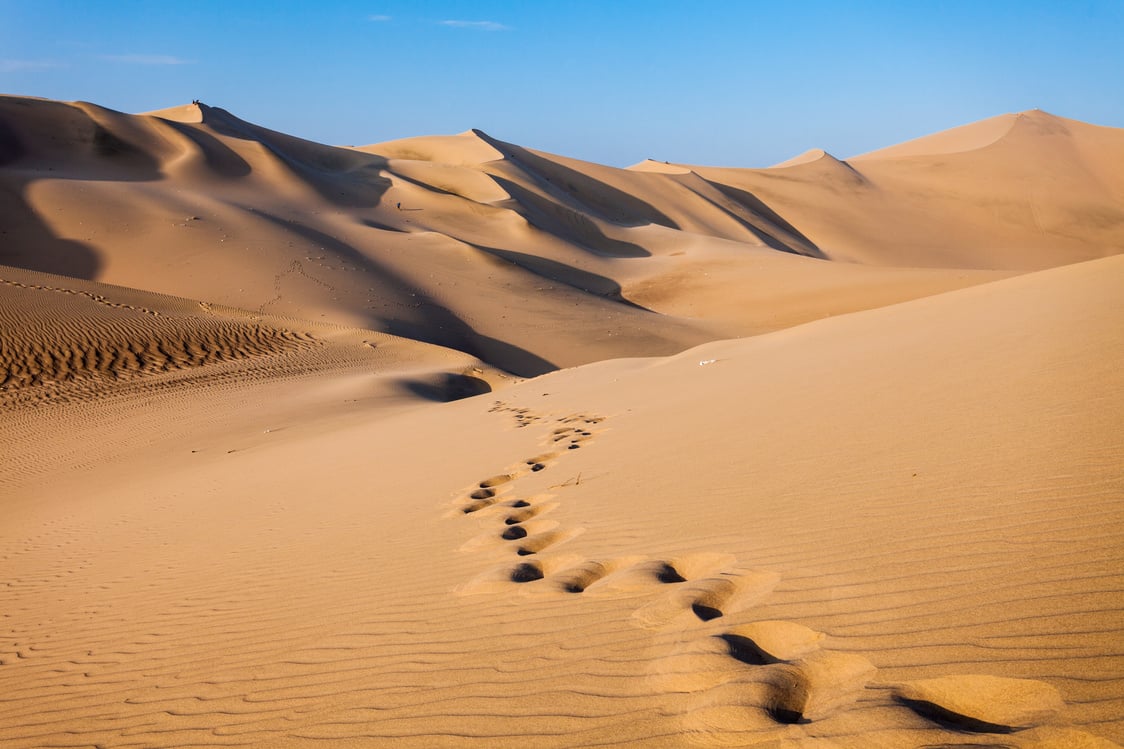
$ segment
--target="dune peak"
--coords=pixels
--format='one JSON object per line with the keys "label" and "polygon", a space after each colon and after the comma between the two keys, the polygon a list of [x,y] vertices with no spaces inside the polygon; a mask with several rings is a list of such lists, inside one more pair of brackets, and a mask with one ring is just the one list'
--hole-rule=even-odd
{"label": "dune peak", "polygon": [[203,122],[203,105],[197,102],[192,102],[188,104],[144,112],[143,115],[173,121],[185,123],[198,124]]}
{"label": "dune peak", "polygon": [[631,171],[673,174],[691,174],[692,170],[688,167],[667,161],[660,161],[648,158],[626,168]]}
{"label": "dune peak", "polygon": [[840,161],[821,148],[811,148],[796,156],[772,166],[773,169],[786,168],[805,164],[812,163],[826,159],[832,161]]}

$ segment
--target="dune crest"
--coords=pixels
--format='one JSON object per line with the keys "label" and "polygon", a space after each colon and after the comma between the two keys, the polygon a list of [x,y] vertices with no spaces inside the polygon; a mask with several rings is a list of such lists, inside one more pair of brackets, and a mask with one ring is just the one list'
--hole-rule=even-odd
{"label": "dune crest", "polygon": [[155,110],[143,113],[145,115],[162,119],[185,123],[191,123],[195,124],[202,123],[204,116],[202,107],[198,103],[194,103]]}
{"label": "dune crest", "polygon": [[492,146],[482,131],[472,129],[456,135],[448,136],[420,136],[359,147],[358,150],[391,158],[432,162],[457,166],[473,166],[504,158],[503,154]]}
{"label": "dune crest", "polygon": [[852,157],[853,160],[896,158],[915,156],[934,156],[944,154],[959,153],[981,149],[995,143],[1009,133],[1021,115],[1017,114],[1004,114],[915,139]]}
{"label": "dune crest", "polygon": [[835,159],[823,149],[813,148],[787,160],[781,162],[771,167],[775,169],[801,165],[802,164],[815,162],[824,159]]}

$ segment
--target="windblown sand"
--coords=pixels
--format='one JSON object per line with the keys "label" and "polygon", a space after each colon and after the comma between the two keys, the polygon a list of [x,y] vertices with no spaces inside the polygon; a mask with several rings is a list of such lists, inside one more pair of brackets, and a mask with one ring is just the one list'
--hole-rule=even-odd
{"label": "windblown sand", "polygon": [[1124,133],[1035,111],[994,118],[844,161],[813,151],[769,169],[728,169],[649,162],[618,170],[508,144],[477,131],[345,149],[298,140],[202,104],[131,116],[87,104],[0,96],[0,744],[6,747],[417,746],[1113,747],[1124,741],[1124,185]]}

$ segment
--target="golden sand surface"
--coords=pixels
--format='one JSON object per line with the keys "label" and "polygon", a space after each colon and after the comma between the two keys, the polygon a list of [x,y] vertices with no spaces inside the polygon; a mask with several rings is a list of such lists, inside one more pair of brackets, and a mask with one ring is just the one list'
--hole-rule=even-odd
{"label": "golden sand surface", "polygon": [[1124,132],[1033,111],[996,117],[843,161],[817,149],[766,170],[646,162],[621,170],[505,143],[477,130],[345,149],[300,140],[201,103],[132,116],[89,104],[0,96],[0,744],[5,747],[374,746],[435,747],[1113,747],[1124,741],[1124,178]]}

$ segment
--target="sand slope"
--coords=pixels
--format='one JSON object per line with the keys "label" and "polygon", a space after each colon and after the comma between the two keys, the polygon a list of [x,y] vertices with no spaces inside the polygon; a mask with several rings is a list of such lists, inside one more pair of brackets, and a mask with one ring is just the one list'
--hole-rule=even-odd
{"label": "sand slope", "polygon": [[[479,361],[458,352],[378,332],[258,313],[120,287],[0,266],[0,408],[5,424],[0,441],[9,469],[0,476],[0,494],[9,502],[25,497],[43,474],[77,460],[80,465],[94,464],[160,443],[175,442],[204,424],[242,432],[248,431],[240,410],[251,392],[275,415],[297,413],[314,422],[316,412],[335,413],[354,403],[378,403],[383,410],[432,400],[447,401],[501,387],[510,378]],[[68,439],[59,438],[60,424],[66,424]]]}
{"label": "sand slope", "polygon": [[1121,477],[1122,264],[1110,258],[738,341],[709,344],[669,359],[606,362],[530,380],[491,396],[417,408],[357,424],[241,445],[238,437],[197,430],[196,438],[149,456],[145,472],[128,472],[128,457],[85,470],[82,497],[58,493],[76,474],[39,485],[53,500],[19,506],[0,536],[7,575],[1,735],[7,744],[302,745],[348,740],[411,746],[743,745],[786,739],[810,746],[937,745],[967,738],[990,745],[1069,746],[1124,739],[1121,675]]}
{"label": "sand slope", "polygon": [[[0,263],[248,309],[377,330],[460,350],[523,376],[616,356],[664,355],[704,341],[749,334],[979,283],[1021,271],[1117,253],[1123,246],[1120,181],[1106,165],[1124,148],[1119,131],[1027,112],[996,143],[959,154],[843,162],[825,154],[782,169],[610,168],[515,146],[478,131],[349,149],[310,143],[245,122],[221,108],[193,104],[134,117],[86,104],[2,96],[0,103],[0,209],[6,232]],[[857,260],[869,264],[812,263],[803,258]]]}
{"label": "sand slope", "polygon": [[1124,187],[1118,171],[1108,167],[1124,158],[1124,142],[1118,129],[1098,127],[1035,110],[987,120],[844,161],[823,153],[803,156],[768,170],[737,170],[700,167],[695,170],[708,179],[757,195],[796,225],[830,257],[867,263],[978,268],[1034,269],[1118,253],[1124,237]]}
{"label": "sand slope", "polygon": [[648,162],[619,170],[517,146],[477,131],[344,149],[294,139],[201,104],[130,116],[88,104],[0,96],[0,680],[0,745],[13,746],[790,747],[1109,747],[1124,742],[1124,431],[1124,243],[1121,236],[1121,132],[1034,112],[1004,116],[852,159],[813,151],[770,170],[719,169]]}

